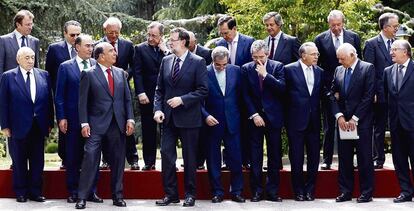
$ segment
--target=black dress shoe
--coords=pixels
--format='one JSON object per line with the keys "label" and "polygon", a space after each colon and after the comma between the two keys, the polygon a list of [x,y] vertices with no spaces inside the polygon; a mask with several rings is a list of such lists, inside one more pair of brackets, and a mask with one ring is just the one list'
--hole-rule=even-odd
{"label": "black dress shoe", "polygon": [[357,203],[364,203],[371,202],[372,200],[372,196],[362,195],[364,194],[360,195],[357,199]]}
{"label": "black dress shoe", "polygon": [[162,199],[157,201],[156,200],[156,205],[161,206],[166,206],[170,204],[171,203],[178,203],[181,201],[177,198],[171,198],[167,196]]}
{"label": "black dress shoe", "polygon": [[186,207],[193,207],[195,204],[195,198],[191,197],[186,197],[183,203],[183,206]]}
{"label": "black dress shoe", "polygon": [[352,200],[352,198],[351,194],[348,194],[342,193],[337,197],[336,197],[335,201],[337,202],[341,202],[350,201]]}
{"label": "black dress shoe", "polygon": [[67,203],[76,203],[78,199],[78,196],[74,194],[75,195],[70,195],[67,199]]}
{"label": "black dress shoe", "polygon": [[211,201],[213,202],[211,203],[219,203],[223,201],[223,196],[221,196],[217,195],[213,197]]}
{"label": "black dress shoe", "polygon": [[27,198],[24,196],[18,196],[16,199],[16,201],[22,203],[27,202]]}
{"label": "black dress shoe", "polygon": [[110,168],[108,163],[105,162],[103,163],[102,164],[99,168],[101,170],[108,170]]}
{"label": "black dress shoe", "polygon": [[35,196],[28,198],[32,201],[41,202],[43,202],[47,199],[45,197],[41,196]]}
{"label": "black dress shoe", "polygon": [[126,202],[121,198],[116,198],[118,199],[113,199],[113,205],[115,206],[122,207],[126,207]]}
{"label": "black dress shoe", "polygon": [[78,199],[78,200],[75,206],[76,209],[85,209],[86,205],[86,200],[82,199]]}
{"label": "black dress shoe", "polygon": [[251,199],[251,202],[258,202],[262,200],[263,198],[262,194],[260,193],[254,193]]}
{"label": "black dress shoe", "polygon": [[282,202],[282,198],[280,197],[276,194],[272,195],[267,195],[266,199],[267,201],[278,202]]}
{"label": "black dress shoe", "polygon": [[250,170],[251,167],[250,164],[246,164],[242,165],[242,170]]}
{"label": "black dress shoe", "polygon": [[314,195],[310,193],[307,193],[305,196],[305,201],[314,201],[315,199]]}
{"label": "black dress shoe", "polygon": [[383,164],[376,163],[374,166],[374,169],[383,169]]}
{"label": "black dress shoe", "polygon": [[155,169],[155,165],[145,165],[142,169],[142,171],[156,170]]}
{"label": "black dress shoe", "polygon": [[392,201],[395,203],[400,203],[405,202],[412,201],[412,197],[410,196],[406,196],[402,194],[401,194]]}
{"label": "black dress shoe", "polygon": [[237,195],[233,195],[231,199],[232,201],[240,203],[244,203],[246,200],[239,194],[235,194]]}
{"label": "black dress shoe", "polygon": [[94,193],[88,198],[87,202],[88,201],[96,203],[103,203],[103,199],[99,197],[96,193]]}
{"label": "black dress shoe", "polygon": [[197,166],[197,170],[205,170],[205,166],[203,165],[199,165],[201,166]]}
{"label": "black dress shoe", "polygon": [[323,163],[320,168],[322,169],[320,170],[331,170],[331,165],[326,163]]}
{"label": "black dress shoe", "polygon": [[302,194],[298,194],[296,195],[295,193],[294,200],[297,201],[305,201],[305,196]]}
{"label": "black dress shoe", "polygon": [[138,162],[135,162],[131,164],[130,167],[131,170],[139,170],[140,168],[138,164]]}
{"label": "black dress shoe", "polygon": [[230,169],[227,165],[223,165],[221,168],[221,170],[230,170]]}
{"label": "black dress shoe", "polygon": [[67,167],[63,164],[61,164],[59,168],[61,170],[65,170],[66,168]]}

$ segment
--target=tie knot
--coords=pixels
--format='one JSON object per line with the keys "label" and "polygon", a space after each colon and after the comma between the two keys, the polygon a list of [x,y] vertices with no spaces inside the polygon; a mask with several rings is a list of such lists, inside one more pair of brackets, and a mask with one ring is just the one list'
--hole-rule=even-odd
{"label": "tie knot", "polygon": [[116,42],[114,41],[113,41],[109,43],[113,46],[115,46]]}
{"label": "tie knot", "polygon": [[181,59],[177,57],[176,62],[176,63],[180,63],[181,61]]}
{"label": "tie knot", "polygon": [[107,68],[106,71],[109,75],[111,72],[111,68]]}
{"label": "tie knot", "polygon": [[85,60],[84,59],[81,63],[85,65],[85,64],[89,63]]}
{"label": "tie knot", "polygon": [[275,37],[272,37],[271,40],[274,41],[275,39]]}
{"label": "tie knot", "polygon": [[352,68],[350,67],[346,69],[348,70],[346,71],[351,72],[352,70]]}
{"label": "tie knot", "polygon": [[24,36],[22,36],[21,39],[23,40],[27,37]]}
{"label": "tie knot", "polygon": [[28,76],[32,73],[29,71],[26,72],[27,76]]}
{"label": "tie knot", "polygon": [[401,71],[404,67],[403,63],[402,65],[401,63],[399,66],[398,64],[398,69]]}

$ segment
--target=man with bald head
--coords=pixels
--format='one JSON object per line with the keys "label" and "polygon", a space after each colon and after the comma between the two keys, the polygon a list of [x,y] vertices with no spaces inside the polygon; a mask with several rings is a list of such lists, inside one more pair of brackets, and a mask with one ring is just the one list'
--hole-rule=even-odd
{"label": "man with bald head", "polygon": [[356,49],[350,43],[344,43],[337,49],[337,56],[338,60],[341,65],[336,68],[329,96],[331,103],[332,112],[337,122],[338,130],[347,131],[353,131],[357,129],[358,139],[354,140],[350,140],[339,136],[338,145],[339,173],[339,178],[338,178],[340,194],[336,199],[336,202],[351,201],[354,184],[354,172],[353,159],[354,151],[356,151],[359,175],[360,195],[357,199],[358,204],[372,201],[374,182],[374,169],[372,161],[372,146],[371,142],[373,121],[373,103],[375,88],[375,70],[372,64],[359,60]]}
{"label": "man with bald head", "polygon": [[46,199],[42,195],[42,175],[44,164],[44,142],[54,124],[52,99],[52,95],[49,74],[45,71],[34,67],[35,61],[35,53],[30,47],[22,47],[17,52],[16,60],[19,66],[6,72],[1,75],[0,84],[0,126],[4,135],[10,139],[10,147],[13,164],[13,188],[15,192],[17,202],[26,202],[28,197],[32,201],[42,202]]}
{"label": "man with bald head", "polygon": [[123,198],[123,176],[125,161],[125,136],[129,136],[133,134],[134,130],[134,118],[132,108],[131,97],[125,72],[121,69],[113,66],[116,61],[116,52],[113,46],[109,43],[103,42],[95,46],[94,55],[97,63],[90,71],[82,71],[80,85],[79,108],[79,121],[81,124],[81,131],[82,137],[86,138],[79,185],[78,198],[76,209],[84,209],[86,206],[86,200],[91,193],[94,182],[95,175],[100,161],[100,152],[103,145],[107,147],[109,154],[108,160],[111,171],[111,185],[113,205],[125,208],[126,204]]}
{"label": "man with bald head", "polygon": [[189,31],[190,38],[189,47],[189,51],[205,59],[207,65],[211,64],[212,60],[211,53],[212,55],[212,50],[202,46],[199,43],[198,45],[197,39],[194,33],[194,32]]}

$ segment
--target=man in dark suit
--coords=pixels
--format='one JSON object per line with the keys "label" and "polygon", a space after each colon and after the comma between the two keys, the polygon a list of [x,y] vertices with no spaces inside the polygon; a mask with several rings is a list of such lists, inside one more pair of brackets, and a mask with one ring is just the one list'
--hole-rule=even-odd
{"label": "man in dark suit", "polygon": [[[76,21],[72,20],[64,23],[64,40],[59,42],[53,43],[49,46],[46,56],[46,61],[45,68],[49,73],[51,80],[53,91],[54,93],[56,90],[56,84],[58,69],[60,64],[68,60],[75,58],[77,54],[75,47],[75,42],[76,38],[80,35],[81,31],[81,24]],[[65,151],[66,146],[65,137],[60,130],[59,132],[58,143],[58,154],[62,161],[61,169],[65,169]]]}
{"label": "man in dark suit", "polygon": [[39,67],[39,59],[40,55],[39,53],[40,45],[38,39],[30,35],[32,30],[33,24],[34,15],[30,11],[26,10],[20,10],[14,17],[14,24],[15,30],[8,34],[4,35],[0,37],[0,74],[10,69],[17,68],[18,64],[16,60],[16,56],[18,49],[25,46],[31,48],[35,52],[35,56],[34,67]]}
{"label": "man in dark suit", "polygon": [[266,186],[267,200],[279,202],[283,200],[279,196],[279,173],[281,154],[281,129],[283,125],[283,116],[282,97],[285,93],[285,88],[284,67],[282,63],[268,59],[269,50],[266,43],[262,40],[258,40],[252,43],[251,52],[254,61],[242,66],[242,72],[245,102],[247,109],[247,114],[249,121],[249,136],[251,147],[251,166],[250,179],[252,196],[251,201],[256,202],[262,200],[265,192],[262,183],[263,151],[264,136],[266,136],[267,154],[267,162],[268,168]]}
{"label": "man in dark suit", "polygon": [[[354,46],[359,57],[361,54],[360,43],[360,39],[358,35],[352,31],[344,29],[344,25],[345,17],[341,11],[333,10],[328,15],[327,19],[330,29],[316,36],[315,41],[314,41],[320,53],[320,56],[318,60],[318,65],[324,70],[323,74],[324,86],[330,87],[336,67],[340,65],[336,56],[336,50],[342,43],[349,43]],[[322,101],[324,134],[323,143],[323,163],[321,166],[321,170],[330,170],[331,167],[334,148],[335,130],[335,121],[334,114],[331,113],[330,104],[327,99]]]}
{"label": "man in dark suit", "polygon": [[[66,184],[69,195],[67,199],[67,203],[76,203],[78,196],[78,192],[79,178],[83,153],[84,140],[80,134],[81,129],[79,119],[78,105],[79,99],[79,87],[81,71],[89,70],[92,66],[96,65],[96,61],[91,58],[93,47],[93,39],[88,35],[77,35],[73,46],[76,48],[77,56],[65,62],[60,65],[57,74],[57,87],[55,93],[55,103],[56,117],[60,131],[64,134],[67,141],[65,145],[64,152],[66,160]],[[95,181],[93,194],[87,199],[94,202],[104,202],[95,193],[96,185],[96,181]]]}
{"label": "man in dark suit", "polygon": [[374,166],[377,169],[382,169],[385,161],[384,144],[386,123],[387,123],[387,112],[384,93],[380,91],[383,90],[383,73],[385,68],[393,64],[390,53],[391,45],[399,28],[398,17],[395,13],[385,13],[380,16],[378,21],[381,32],[380,34],[366,41],[364,51],[364,60],[375,65],[376,77],[376,89],[374,101],[374,125],[373,140],[374,150],[373,154]]}
{"label": "man in dark suit", "polygon": [[231,182],[230,191],[232,195],[232,200],[238,202],[245,202],[245,200],[241,195],[243,188],[243,180],[240,143],[240,106],[243,102],[241,72],[239,67],[234,65],[228,64],[229,51],[225,47],[219,46],[212,51],[212,57],[213,63],[207,67],[208,75],[209,94],[205,101],[205,106],[202,107],[203,118],[206,124],[205,129],[205,145],[207,153],[207,165],[213,197],[211,202],[218,203],[223,200],[224,190],[221,184],[221,144],[223,140],[226,149],[227,157],[227,163],[231,172]]}
{"label": "man in dark suit", "polygon": [[13,188],[15,192],[17,202],[26,202],[28,196],[30,200],[40,202],[46,201],[42,195],[42,175],[44,164],[44,147],[45,137],[49,134],[54,122],[53,117],[52,92],[49,77],[47,72],[40,69],[34,68],[35,60],[35,53],[30,47],[22,47],[17,52],[17,62],[19,66],[2,74],[0,81],[0,126],[5,136],[9,138],[10,143],[11,155],[13,162]]}
{"label": "man in dark suit", "polygon": [[[384,85],[385,95],[387,99],[390,128],[392,142],[392,156],[396,174],[398,179],[401,191],[399,196],[394,199],[395,204],[396,203],[411,201],[414,193],[414,187],[410,177],[410,167],[408,161],[410,160],[411,166],[414,158],[414,112],[414,96],[411,91],[414,90],[414,63],[412,59],[412,49],[410,43],[404,40],[395,40],[390,49],[392,60],[395,64],[384,69]],[[411,168],[411,176],[414,175],[413,168]]]}
{"label": "man in dark suit", "polygon": [[338,181],[341,194],[336,198],[336,202],[351,201],[354,184],[354,170],[353,161],[354,151],[356,151],[359,175],[360,195],[357,200],[358,203],[370,202],[372,199],[374,184],[374,170],[372,160],[372,143],[371,139],[372,135],[373,115],[373,103],[375,88],[375,70],[373,65],[358,59],[356,50],[350,43],[345,43],[338,47],[337,54],[338,60],[342,65],[336,68],[329,98],[332,104],[332,112],[337,120],[338,130],[347,131],[353,131],[357,129],[358,139],[349,140],[338,136],[338,146],[339,176]]}
{"label": "man in dark suit", "polygon": [[190,40],[189,49],[191,53],[195,54],[205,59],[207,65],[210,65],[212,61],[212,56],[211,58],[212,51],[211,49],[204,47],[199,44],[198,45],[197,39],[194,33],[190,31],[189,30]]}
{"label": "man in dark suit", "polygon": [[[132,78],[133,74],[133,66],[134,50],[133,43],[130,41],[119,37],[121,32],[122,26],[122,22],[118,18],[114,17],[110,17],[103,23],[103,28],[105,33],[105,37],[104,37],[96,43],[107,42],[111,44],[114,48],[117,54],[117,58],[114,66],[118,67],[122,69],[128,73],[128,81]],[[132,170],[139,170],[137,148],[136,150],[135,136],[126,136],[126,155],[127,161],[130,165]],[[108,169],[107,156],[108,158],[108,149],[105,147],[103,147],[103,156],[101,169]]]}
{"label": "man in dark suit", "polygon": [[155,170],[156,155],[157,149],[157,125],[153,118],[153,106],[155,90],[160,66],[162,59],[165,55],[164,52],[168,52],[165,44],[162,38],[164,34],[164,25],[158,22],[152,22],[147,28],[147,41],[140,44],[135,47],[134,60],[134,72],[135,94],[138,97],[141,117],[142,137],[142,147],[143,157],[145,166],[141,169],[145,171],[150,170]]}
{"label": "man in dark suit", "polygon": [[[319,162],[320,152],[320,100],[324,96],[326,89],[324,89],[322,78],[322,69],[316,65],[319,54],[317,47],[313,42],[307,42],[299,47],[300,60],[285,66],[285,74],[287,94],[287,118],[286,123],[289,142],[289,157],[291,165],[291,171],[292,183],[294,194],[295,201],[313,201]],[[303,168],[305,147],[307,156],[307,171],[306,180],[304,180]]]}
{"label": "man in dark suit", "polygon": [[289,64],[298,60],[300,56],[298,52],[300,45],[299,40],[295,37],[286,34],[281,31],[283,25],[283,21],[282,17],[279,13],[275,12],[268,12],[263,18],[263,22],[269,35],[263,40],[267,43],[269,50],[269,58],[282,63],[285,65]]}
{"label": "man in dark suit", "polygon": [[134,119],[133,115],[130,91],[128,85],[126,74],[122,69],[112,66],[116,61],[116,52],[113,46],[109,43],[103,42],[95,46],[94,55],[98,64],[89,71],[83,71],[81,75],[79,103],[79,121],[82,127],[81,132],[83,137],[87,139],[84,148],[84,154],[78,192],[78,200],[76,204],[76,209],[84,209],[86,206],[86,199],[91,194],[95,180],[95,176],[99,166],[100,156],[101,146],[105,144],[109,151],[109,155],[108,159],[111,170],[111,185],[113,205],[125,208],[126,204],[123,198],[123,177],[125,161],[125,135],[132,135],[134,131]]}
{"label": "man in dark suit", "polygon": [[[223,46],[229,49],[230,53],[229,59],[229,63],[241,67],[245,64],[252,61],[250,49],[253,42],[254,42],[254,38],[248,36],[240,33],[237,30],[236,18],[227,15],[220,18],[217,23],[219,32],[222,38],[216,42],[216,46]],[[242,163],[244,168],[246,169],[250,168],[250,147],[248,138],[248,125],[246,108],[243,106],[241,109],[241,137],[242,159]],[[226,153],[224,150],[223,157],[224,163],[226,163]]]}
{"label": "man in dark suit", "polygon": [[162,175],[165,197],[155,203],[160,206],[165,206],[171,203],[179,203],[175,162],[177,158],[176,151],[176,145],[179,137],[182,144],[182,152],[184,161],[185,195],[185,200],[183,204],[184,207],[194,206],[196,194],[196,155],[198,143],[199,130],[202,125],[201,107],[201,103],[208,93],[208,81],[205,60],[198,56],[188,51],[189,41],[189,34],[184,28],[175,28],[171,30],[169,44],[173,54],[166,56],[162,61],[158,78],[154,101],[154,120],[158,123],[163,123],[161,143]]}

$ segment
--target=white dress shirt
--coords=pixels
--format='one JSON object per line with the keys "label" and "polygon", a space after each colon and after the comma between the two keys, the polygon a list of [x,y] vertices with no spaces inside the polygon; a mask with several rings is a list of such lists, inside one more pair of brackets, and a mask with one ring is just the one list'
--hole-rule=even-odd
{"label": "white dress shirt", "polygon": [[213,66],[215,74],[216,77],[221,91],[224,97],[225,94],[226,84],[226,71],[225,69],[221,71],[216,70],[216,69],[213,64]]}
{"label": "white dress shirt", "polygon": [[20,70],[23,76],[25,84],[27,80],[27,72],[31,72],[29,76],[30,78],[30,92],[32,93],[30,93],[32,101],[33,102],[35,102],[36,92],[36,84],[35,80],[34,73],[33,69],[28,71],[24,69],[20,66]]}
{"label": "white dress shirt", "polygon": [[[83,58],[82,60],[79,56],[76,56],[76,61],[80,71],[81,73],[84,69],[84,64],[81,62],[83,62]],[[89,59],[85,60],[87,61],[87,68],[88,70],[91,66],[90,61]],[[106,68],[104,72],[106,73]],[[102,65],[101,68],[103,67]]]}
{"label": "white dress shirt", "polygon": [[344,43],[344,39],[343,32],[344,30],[342,29],[339,36],[337,38],[335,34],[331,32],[331,35],[334,46],[335,46],[336,40],[338,38],[339,38],[339,42],[340,42],[339,46],[336,47],[338,47]]}
{"label": "white dress shirt", "polygon": [[300,62],[303,72],[307,86],[310,96],[312,93],[312,92],[314,85],[314,75],[313,68],[312,66],[308,66],[301,61],[303,60],[300,60]]}
{"label": "white dress shirt", "polygon": [[230,58],[231,64],[235,64],[237,48],[238,41],[239,37],[239,33],[237,32],[236,31],[236,35],[232,41],[233,42],[227,42],[229,51],[230,53]]}
{"label": "white dress shirt", "polygon": [[[16,30],[15,29],[15,33],[18,44],[18,47],[21,48],[22,40],[23,35]],[[25,36],[25,46],[28,47],[29,47],[28,42],[28,36]]]}

